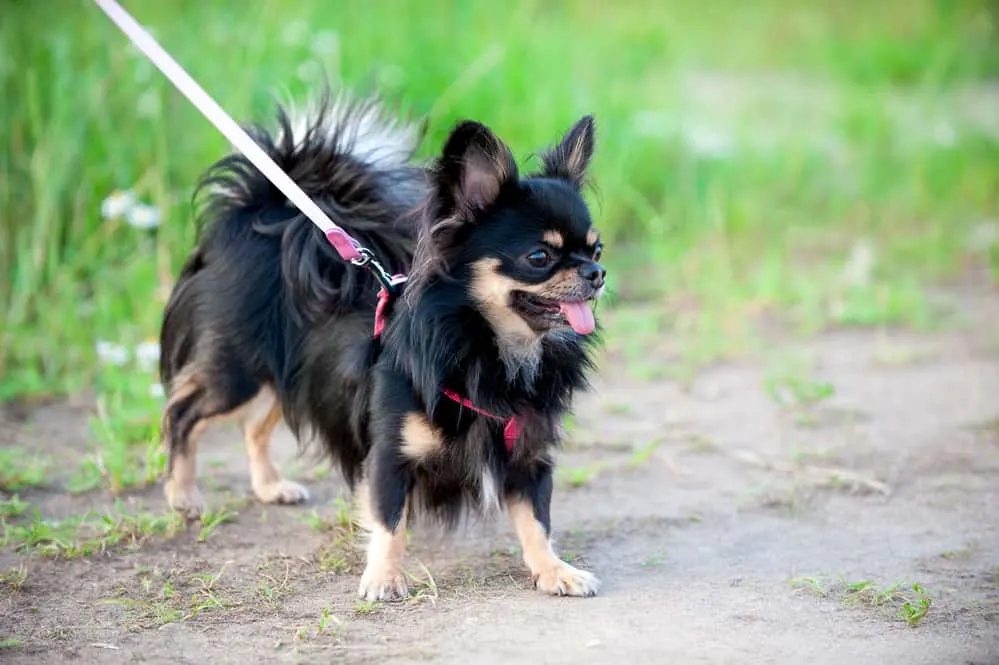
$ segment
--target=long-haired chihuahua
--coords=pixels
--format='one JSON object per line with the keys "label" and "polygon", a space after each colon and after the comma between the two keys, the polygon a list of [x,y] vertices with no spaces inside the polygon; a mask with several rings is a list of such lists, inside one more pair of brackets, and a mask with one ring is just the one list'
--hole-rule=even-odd
{"label": "long-haired chihuahua", "polygon": [[465,512],[506,508],[537,590],[556,595],[593,596],[599,587],[596,577],[561,560],[550,544],[554,453],[574,392],[587,386],[596,325],[591,305],[604,292],[606,272],[600,263],[602,245],[581,192],[594,148],[594,123],[586,116],[542,154],[538,170],[522,176],[508,147],[481,123],[465,121],[454,126],[439,156],[425,168],[412,160],[423,132],[388,116],[374,100],[331,99],[328,94],[301,116],[279,107],[276,132],[253,128],[254,138],[335,222],[370,249],[388,270],[409,275],[403,293],[389,306],[383,331],[373,334],[378,283],[366,270],[341,260],[320,231],[241,155],[231,154],[212,166],[201,183],[205,198],[198,244],[181,271],[165,309],[161,337],[161,377],[168,395],[162,430],[170,451],[166,492],[171,507],[197,520],[204,505],[195,480],[198,435],[213,421],[235,419],[243,431],[254,493],[264,503],[297,503],[307,499],[307,489],[282,477],[270,458],[270,436],[283,418],[300,441],[319,439],[355,492],[369,540],[358,594],[367,599],[399,599],[408,593],[403,563],[407,524],[424,515],[454,527]]}

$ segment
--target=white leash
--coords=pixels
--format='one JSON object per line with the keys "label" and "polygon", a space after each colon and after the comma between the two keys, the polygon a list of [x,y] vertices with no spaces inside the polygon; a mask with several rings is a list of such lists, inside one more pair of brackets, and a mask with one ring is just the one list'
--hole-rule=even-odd
{"label": "white leash", "polygon": [[116,0],[94,0],[97,4],[131,41],[218,130],[270,181],[303,213],[323,232],[343,259],[362,265],[372,260],[370,252],[366,258],[357,242],[333,222],[315,203],[203,89]]}

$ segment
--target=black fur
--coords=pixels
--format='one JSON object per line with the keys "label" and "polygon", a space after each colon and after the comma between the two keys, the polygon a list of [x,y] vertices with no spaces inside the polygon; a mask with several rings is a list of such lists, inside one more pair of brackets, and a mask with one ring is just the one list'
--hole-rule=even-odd
{"label": "black fur", "polygon": [[[184,446],[191,428],[198,420],[231,411],[247,401],[265,384],[273,384],[281,400],[285,419],[297,435],[318,434],[352,485],[368,452],[367,419],[370,384],[364,362],[369,351],[377,284],[368,272],[344,262],[321,234],[244,156],[232,153],[209,169],[199,188],[206,204],[199,218],[200,236],[197,248],[185,264],[167,304],[161,330],[161,378],[167,388],[183,370],[197,373],[199,387],[193,395],[168,406],[164,425],[172,450]],[[374,111],[370,103],[356,103],[333,119],[334,105],[328,96],[321,101],[301,141],[294,143],[290,117],[280,108],[276,134],[255,127],[251,133],[277,164],[338,224],[376,253],[385,267],[395,272],[408,272],[415,243],[414,207],[426,191],[424,171],[415,167],[376,168],[354,157],[350,138],[359,117]]]}
{"label": "black fur", "polygon": [[[346,139],[370,107],[358,104],[333,124],[329,102],[319,108],[303,140],[295,144],[288,115],[279,111],[277,134],[255,129],[256,140],[327,213],[394,272],[412,273],[380,342],[371,340],[377,284],[366,271],[343,262],[318,231],[241,155],[226,156],[207,173],[202,191],[208,195],[198,247],[185,265],[167,305],[162,328],[161,377],[172,395],[163,419],[172,450],[181,452],[196,421],[236,409],[266,384],[275,387],[286,420],[301,439],[313,432],[337,462],[352,487],[362,475],[370,481],[377,517],[390,530],[396,528],[408,497],[415,514],[427,512],[452,526],[467,507],[478,508],[484,470],[495,479],[497,493],[529,498],[544,529],[549,530],[553,463],[550,452],[559,442],[559,425],[591,367],[589,350],[596,338],[561,329],[540,337],[540,361],[520,368],[511,364],[492,321],[469,291],[475,265],[492,258],[502,276],[524,285],[545,285],[559,269],[569,274],[595,265],[594,247],[586,241],[591,222],[579,188],[592,152],[592,119],[586,118],[544,156],[543,171],[521,178],[508,148],[483,125],[466,121],[455,128],[440,156],[427,170],[410,165],[407,153],[394,162],[364,160]],[[415,462],[402,452],[401,429],[405,416],[421,412],[444,437],[441,455]],[[501,422],[476,414],[441,395],[446,387],[500,418],[519,417],[525,428],[511,455],[504,447]],[[566,243],[551,266],[540,270],[523,259],[551,228],[563,233]],[[183,392],[177,384],[193,377],[193,387]]]}

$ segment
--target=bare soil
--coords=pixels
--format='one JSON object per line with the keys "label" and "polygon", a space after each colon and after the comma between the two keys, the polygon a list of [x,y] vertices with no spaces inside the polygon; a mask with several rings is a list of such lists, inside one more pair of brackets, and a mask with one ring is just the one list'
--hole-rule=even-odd
{"label": "bare soil", "polygon": [[[416,528],[409,552],[414,595],[408,603],[363,606],[355,600],[362,555],[343,528],[316,530],[309,520],[313,512],[335,524],[343,483],[297,450],[287,432],[276,442],[287,470],[314,491],[308,506],[263,506],[252,502],[239,435],[226,429],[214,432],[201,448],[202,487],[211,508],[238,505],[238,517],[198,542],[199,528],[70,562],[0,553],[0,571],[24,563],[29,575],[21,591],[0,590],[0,637],[17,638],[21,646],[0,648],[3,663],[413,663],[823,663],[935,665],[999,663],[999,303],[994,292],[962,295],[965,325],[958,331],[920,335],[894,331],[843,331],[774,348],[774,353],[806,355],[837,393],[803,415],[783,409],[764,390],[768,364],[753,359],[705,370],[685,387],[669,381],[636,381],[609,351],[594,392],[580,400],[570,442],[563,454],[553,517],[560,551],[603,580],[602,595],[591,599],[551,598],[533,592],[507,521],[500,515],[449,536]],[[29,439],[71,465],[86,449],[88,400],[36,409],[27,421],[8,425],[4,440]],[[100,494],[70,497],[54,486],[23,495],[52,516],[111,509],[113,500]],[[898,582],[913,601],[912,583],[922,584],[933,604],[915,628],[897,616],[903,599],[848,587],[866,580],[883,590]],[[126,509],[163,512],[162,490],[158,485],[126,496]]]}

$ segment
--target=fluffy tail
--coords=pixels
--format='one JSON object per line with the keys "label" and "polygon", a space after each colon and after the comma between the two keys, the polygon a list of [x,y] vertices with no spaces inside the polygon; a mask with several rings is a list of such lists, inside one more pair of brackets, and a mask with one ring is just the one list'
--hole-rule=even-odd
{"label": "fluffy tail", "polygon": [[[423,134],[421,128],[389,118],[374,99],[331,98],[328,89],[302,112],[279,106],[276,132],[255,125],[247,130],[263,149],[302,188],[333,221],[374,252],[386,268],[394,272],[409,272],[416,230],[411,216],[422,200],[425,189],[422,170],[409,164]],[[199,221],[202,249],[209,252],[216,243],[232,243],[248,232],[280,238],[282,279],[292,313],[313,321],[356,308],[374,285],[366,272],[349,269],[318,230],[242,154],[231,154],[210,167],[201,182],[198,194],[207,194]]]}

